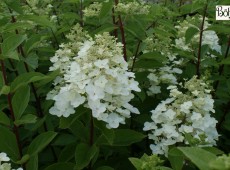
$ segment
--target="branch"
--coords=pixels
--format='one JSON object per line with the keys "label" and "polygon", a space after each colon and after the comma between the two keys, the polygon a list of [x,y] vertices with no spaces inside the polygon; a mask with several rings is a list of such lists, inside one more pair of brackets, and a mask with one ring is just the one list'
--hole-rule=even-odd
{"label": "branch", "polygon": [[[121,38],[123,46],[123,53],[124,57],[123,55],[125,61],[127,61],[127,57],[126,46],[126,42],[124,28],[121,17],[122,16],[118,15],[118,23],[121,34]],[[119,2],[119,0],[115,0],[115,4],[116,6]]]}
{"label": "branch", "polygon": [[[115,11],[113,6],[112,11],[112,16],[113,24],[115,27],[119,24],[116,22],[115,14]],[[115,28],[113,33],[116,38],[118,38],[118,36],[117,29]]]}
{"label": "branch", "polygon": [[202,39],[204,26],[205,18],[207,10],[208,4],[206,4],[204,8],[204,12],[202,22],[200,28],[199,42],[198,55],[197,65],[196,70],[196,74],[199,80],[201,74],[200,71],[201,55],[202,43]]}
{"label": "branch", "polygon": [[[43,117],[44,115],[42,111],[41,104],[40,100],[37,94],[36,89],[33,83],[31,83],[32,91],[35,97],[36,101],[36,106],[37,104],[36,110],[37,108],[37,113],[38,117]],[[19,45],[18,50],[18,52],[24,57],[22,58],[26,58],[25,52],[24,51],[22,45]],[[24,61],[24,66],[26,70],[26,72],[30,72],[29,69],[29,67],[27,63],[25,62]],[[12,15],[11,17],[12,21],[12,23],[15,23],[16,22],[16,18]],[[19,32],[17,29],[15,30],[16,34],[19,34]],[[10,13],[13,14],[11,9],[9,8]],[[44,128],[47,129],[46,125],[45,124]]]}
{"label": "branch", "polygon": [[84,26],[83,17],[83,0],[80,0],[80,18],[81,18],[80,22],[80,26],[83,27]]}
{"label": "branch", "polygon": [[126,45],[126,42],[124,29],[123,25],[120,14],[118,17],[119,21],[118,24],[119,22],[120,33],[121,31],[121,36],[123,47],[124,60],[127,61]]}
{"label": "branch", "polygon": [[[19,150],[20,158],[21,159],[23,155],[22,152],[22,147],[20,141],[19,131],[18,127],[14,124],[13,127],[13,131],[15,135],[17,144]],[[11,117],[14,123],[15,120],[15,115],[13,109],[11,97],[11,95],[9,92],[7,95],[7,100],[8,104]],[[3,60],[0,60],[2,73],[4,82],[4,85],[8,85],[7,77],[6,72],[5,65]],[[25,170],[25,164],[22,164],[22,165],[24,169]],[[0,55],[1,53],[1,48],[0,50]]]}
{"label": "branch", "polygon": [[[44,117],[44,114],[42,110],[41,103],[40,99],[37,93],[36,89],[34,85],[34,83],[30,83],[32,90],[33,93],[35,98],[36,104],[37,116],[41,118]],[[18,53],[20,53],[24,59],[25,58],[26,58],[25,52],[24,51],[22,45],[18,45],[20,46],[16,49],[18,49]],[[11,14],[12,23],[15,23],[16,22],[16,18],[15,18],[11,9],[9,7],[9,10],[12,15]],[[52,153],[55,160],[56,162],[57,158],[57,157],[53,147],[51,146],[50,145]],[[26,70],[26,72],[30,72],[28,64],[25,62],[24,61],[24,66]],[[45,131],[49,131],[48,130],[46,123],[44,121],[43,126]],[[15,30],[16,34],[19,34],[19,32],[17,29]]]}
{"label": "branch", "polygon": [[131,69],[131,72],[133,72],[135,63],[137,58],[140,46],[141,42],[141,40],[138,40],[138,42],[136,50],[133,61]]}

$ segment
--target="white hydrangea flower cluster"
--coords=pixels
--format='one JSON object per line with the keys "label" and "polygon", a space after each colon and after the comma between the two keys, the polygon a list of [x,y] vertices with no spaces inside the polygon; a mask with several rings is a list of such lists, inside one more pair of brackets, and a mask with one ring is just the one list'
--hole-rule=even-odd
{"label": "white hydrangea flower cluster", "polygon": [[151,111],[152,115],[151,117],[152,121],[150,122],[145,122],[143,131],[150,131],[152,132],[148,135],[150,139],[154,140],[154,144],[149,145],[154,154],[163,154],[167,156],[169,146],[173,145],[177,143],[184,143],[188,145],[209,146],[216,145],[216,141],[219,136],[216,129],[216,119],[211,117],[210,114],[215,112],[214,108],[214,101],[211,96],[208,84],[204,83],[205,80],[199,79],[195,76],[187,82],[185,82],[184,86],[180,83],[181,90],[178,90],[178,86],[169,86],[168,88],[170,91],[170,98],[167,99],[158,104],[155,109]]}
{"label": "white hydrangea flower cluster", "polygon": [[161,55],[166,56],[167,60],[164,62],[164,66],[159,68],[148,70],[151,72],[148,76],[147,78],[149,79],[150,85],[147,92],[148,95],[152,95],[161,93],[161,88],[160,84],[165,84],[174,85],[178,83],[177,80],[177,74],[181,74],[182,72],[183,71],[179,68],[183,61],[183,59],[177,59],[176,54],[171,53],[171,39],[167,37],[163,37],[159,38],[153,35],[147,38],[143,41],[144,45],[143,53],[146,53],[154,51],[161,51]]}
{"label": "white hydrangea flower cluster", "polygon": [[[12,169],[11,164],[12,163],[7,163],[11,160],[10,159],[7,155],[6,153],[2,152],[0,152],[0,170],[24,170],[22,168],[14,169]],[[3,162],[5,163],[2,163]]]}
{"label": "white hydrangea flower cluster", "polygon": [[56,78],[55,83],[54,81],[55,88],[48,94],[47,99],[51,99],[55,101],[54,105],[50,110],[50,114],[54,115],[67,117],[71,114],[75,114],[75,109],[80,105],[85,103],[85,106],[91,108],[93,117],[94,117],[107,123],[107,128],[117,128],[121,124],[125,124],[125,118],[129,118],[131,112],[134,113],[139,114],[138,109],[129,104],[130,100],[135,96],[130,91],[140,91],[138,84],[134,79],[134,73],[128,71],[128,65],[123,58],[122,51],[122,43],[117,43],[115,38],[106,33],[95,35],[94,39],[90,37],[77,25],[72,31],[68,37],[70,41],[68,44],[63,44],[60,49],[56,52],[55,56],[50,59],[53,65],[49,70],[55,70],[59,69],[62,75]]}
{"label": "white hydrangea flower cluster", "polygon": [[[202,21],[202,17],[200,16],[196,16],[192,17],[187,17],[187,19],[180,23],[176,26],[175,27],[178,31],[178,39],[175,40],[175,45],[176,47],[185,51],[194,51],[194,44],[198,44],[199,42],[199,33],[200,31],[193,36],[195,37],[192,38],[190,43],[186,44],[185,37],[186,31],[191,27],[195,28],[198,30],[200,30],[199,25],[196,25],[197,23],[200,24]],[[211,24],[208,23],[208,18],[205,18],[203,35],[202,38],[202,45],[208,45],[210,49],[211,49],[221,54],[221,47],[218,42],[220,40],[215,32],[215,31],[210,30],[206,30]],[[212,57],[216,57],[214,56],[212,55]]]}
{"label": "white hydrangea flower cluster", "polygon": [[114,6],[114,10],[116,13],[128,15],[145,15],[149,14],[150,10],[150,7],[152,6],[145,4],[141,4],[135,1],[133,2],[120,2],[116,5]]}
{"label": "white hydrangea flower cluster", "polygon": [[76,24],[72,29],[70,33],[66,36],[67,38],[70,42],[66,44],[62,44],[61,43],[59,51],[58,49],[55,54],[50,60],[53,64],[54,65],[50,67],[50,71],[58,70],[59,69],[62,75],[63,74],[64,74],[68,68],[68,65],[70,65],[70,60],[72,57],[73,56],[78,53],[80,49],[83,44],[83,42],[91,38],[86,31],[83,31],[82,26],[81,28],[79,24]]}
{"label": "white hydrangea flower cluster", "polygon": [[[180,68],[174,67],[175,65],[176,64],[172,65],[172,64],[170,65],[169,63],[178,62],[176,61],[172,61],[172,62],[169,60],[166,64],[166,65],[157,69],[151,70],[151,72],[148,76],[147,78],[148,78],[150,82],[150,86],[147,92],[148,96],[153,95],[161,93],[161,88],[160,84],[166,84],[175,85],[178,83],[177,78],[177,74],[182,74],[182,70]],[[167,55],[173,58],[176,56],[168,54]]]}
{"label": "white hydrangea flower cluster", "polygon": [[95,17],[99,16],[102,6],[102,3],[96,2],[94,2],[91,4],[83,10],[84,16],[85,17]]}

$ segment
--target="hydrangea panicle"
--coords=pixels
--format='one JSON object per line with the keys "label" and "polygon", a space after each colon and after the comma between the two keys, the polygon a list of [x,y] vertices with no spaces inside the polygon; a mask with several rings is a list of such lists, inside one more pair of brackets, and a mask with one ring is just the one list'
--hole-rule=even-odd
{"label": "hydrangea panicle", "polygon": [[97,2],[93,2],[93,3],[88,6],[88,7],[83,10],[84,16],[85,17],[95,17],[99,16],[102,6],[102,3]]}
{"label": "hydrangea panicle", "polygon": [[[11,160],[10,159],[7,155],[6,153],[2,152],[0,152],[0,170],[24,170],[22,168],[12,169],[11,164],[12,163],[7,163]],[[3,162],[5,163],[2,163]]]}
{"label": "hydrangea panicle", "polygon": [[[185,85],[180,84],[167,87],[170,91],[170,98],[167,99],[158,104],[155,109],[151,111],[152,115],[151,117],[152,121],[150,122],[145,122],[143,130],[146,131],[151,131],[148,138],[154,140],[154,144],[150,146],[154,154],[163,154],[167,157],[169,146],[182,142],[186,144],[200,146],[209,146],[216,145],[216,141],[219,136],[216,129],[217,120],[209,115],[215,112],[214,108],[214,101],[210,94],[209,85],[205,83],[203,79],[199,79],[195,76],[183,84]],[[185,135],[191,135],[194,139],[195,143],[191,144]],[[182,89],[180,91],[178,87]]]}
{"label": "hydrangea panicle", "polygon": [[135,1],[126,3],[120,2],[116,5],[114,7],[115,13],[123,14],[128,15],[147,15],[149,13],[150,7],[149,5],[145,4],[141,4]]}
{"label": "hydrangea panicle", "polygon": [[[199,25],[196,24],[199,23],[202,21],[202,17],[200,16],[195,16],[193,17],[187,17],[187,19],[180,23],[176,26],[175,27],[178,31],[178,37],[179,38],[175,39],[175,45],[176,47],[185,51],[190,51],[190,52],[194,51],[194,44],[198,44],[199,42],[199,32],[195,34],[190,43],[186,43],[185,36],[187,30],[191,27],[192,27],[200,31]],[[220,40],[214,30],[207,30],[207,28],[209,28],[211,24],[208,23],[208,18],[205,18],[203,35],[202,40],[202,45],[206,45],[211,49],[221,54],[221,47],[218,42]],[[211,57],[216,57],[212,55],[211,55]]]}
{"label": "hydrangea panicle", "polygon": [[163,62],[164,66],[157,68],[153,69],[149,69],[150,74],[149,74],[147,78],[148,78],[150,86],[148,89],[147,94],[149,95],[153,95],[161,93],[161,84],[166,84],[173,85],[177,84],[177,76],[178,74],[182,74],[182,70],[179,68],[183,60],[184,59],[177,59],[177,54],[173,54],[171,51],[172,43],[170,38],[168,37],[164,37],[152,34],[153,35],[148,36],[143,42],[143,50],[142,48],[143,53],[147,53],[156,52],[160,51],[160,55],[161,55],[166,58]]}
{"label": "hydrangea panicle", "polygon": [[[67,44],[63,44],[50,61],[54,64],[50,68],[51,72],[53,70],[59,69],[61,74],[54,82],[55,88],[47,95],[47,99],[55,100],[54,106],[50,109],[50,113],[54,115],[67,117],[71,114],[75,114],[75,108],[82,104],[92,110],[92,115],[99,120],[106,122],[108,128],[117,128],[121,124],[125,124],[125,118],[129,118],[131,113],[139,114],[139,110],[129,104],[130,101],[134,96],[131,91],[140,91],[138,84],[134,79],[135,77],[134,73],[128,71],[128,65],[123,58],[122,51],[122,44],[116,42],[116,39],[108,33],[98,34],[93,38],[87,34],[77,25],[67,37],[71,41]],[[76,28],[80,28],[79,32]],[[78,37],[77,39],[73,37]]]}

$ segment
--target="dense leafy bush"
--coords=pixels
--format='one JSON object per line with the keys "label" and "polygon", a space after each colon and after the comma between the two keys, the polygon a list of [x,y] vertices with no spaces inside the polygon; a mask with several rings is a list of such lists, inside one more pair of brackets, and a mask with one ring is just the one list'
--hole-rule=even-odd
{"label": "dense leafy bush", "polygon": [[192,1],[186,0],[99,0],[95,1],[85,0],[1,0],[0,5],[0,137],[0,170],[22,169],[26,170],[71,170],[90,169],[101,170],[124,169],[153,170],[170,170],[194,169],[209,170],[230,170],[229,146],[230,116],[230,59],[229,55],[230,37],[229,21],[219,21],[215,19],[216,5],[229,5],[227,0],[196,0]]}

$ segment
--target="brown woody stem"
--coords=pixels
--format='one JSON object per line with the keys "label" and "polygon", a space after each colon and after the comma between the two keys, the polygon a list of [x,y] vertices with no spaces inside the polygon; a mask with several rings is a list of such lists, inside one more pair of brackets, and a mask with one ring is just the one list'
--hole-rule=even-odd
{"label": "brown woody stem", "polygon": [[207,10],[208,4],[206,4],[204,8],[204,11],[202,21],[200,28],[199,43],[198,54],[197,58],[196,73],[197,77],[200,78],[201,72],[200,74],[201,61],[201,57],[202,43],[202,39],[204,28],[204,24]]}

